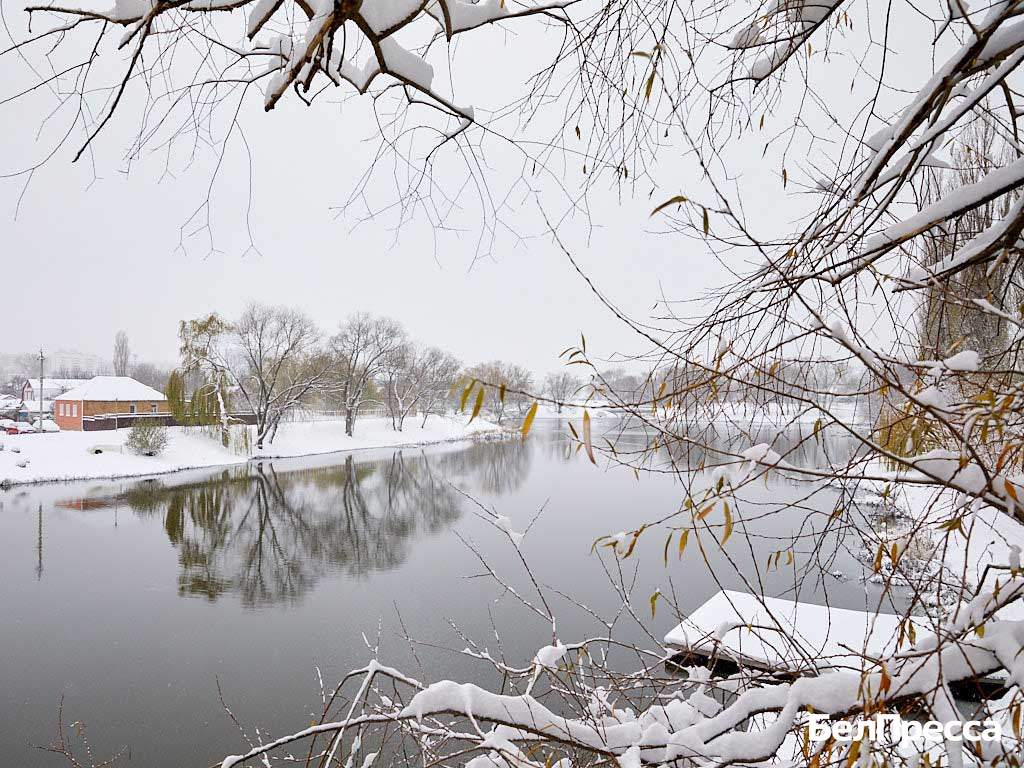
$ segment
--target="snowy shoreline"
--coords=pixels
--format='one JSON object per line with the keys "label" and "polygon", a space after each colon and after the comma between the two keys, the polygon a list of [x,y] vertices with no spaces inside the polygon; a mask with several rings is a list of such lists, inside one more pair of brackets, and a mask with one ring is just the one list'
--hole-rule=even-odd
{"label": "snowy shoreline", "polygon": [[[244,465],[252,461],[295,458],[386,448],[406,448],[503,437],[507,431],[489,422],[478,420],[468,425],[451,417],[430,416],[426,427],[408,426],[401,432],[393,430],[387,419],[365,419],[358,422],[353,437],[345,435],[343,421],[296,422],[282,425],[274,444],[248,454],[241,454],[224,447],[200,428],[169,428],[170,440],[167,449],[158,456],[150,457],[123,452],[129,430],[43,434],[0,437],[0,487],[76,481],[152,477],[193,470]],[[91,451],[98,447],[103,448],[100,454]]]}

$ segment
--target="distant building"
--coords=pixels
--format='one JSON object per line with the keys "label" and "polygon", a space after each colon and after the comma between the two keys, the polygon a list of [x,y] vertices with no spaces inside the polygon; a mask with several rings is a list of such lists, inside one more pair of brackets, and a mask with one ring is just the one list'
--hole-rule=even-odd
{"label": "distant building", "polygon": [[[40,404],[37,400],[33,401],[22,401],[20,407],[17,412],[16,420],[20,422],[32,423],[40,417]],[[42,403],[42,416],[44,419],[51,419],[54,411],[54,400],[44,400]]]}
{"label": "distant building", "polygon": [[85,431],[111,429],[130,426],[139,419],[156,419],[167,424],[171,418],[167,399],[164,394],[129,377],[123,376],[96,376],[56,397],[54,401],[54,419],[61,430]]}
{"label": "distant building", "polygon": [[[58,396],[89,381],[89,378],[52,378],[44,377],[42,384],[42,397],[44,401],[54,400]],[[30,402],[38,404],[40,397],[40,379],[27,379],[22,386],[21,396],[23,401]]]}

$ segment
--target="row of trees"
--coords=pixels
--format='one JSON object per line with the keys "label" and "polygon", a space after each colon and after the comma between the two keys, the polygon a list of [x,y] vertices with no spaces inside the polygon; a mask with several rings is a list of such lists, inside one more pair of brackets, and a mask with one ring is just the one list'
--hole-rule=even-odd
{"label": "row of trees", "polygon": [[[458,381],[478,380],[504,389],[508,396],[489,399],[482,412],[499,423],[512,415],[521,416],[533,401],[527,393],[535,386],[532,374],[522,366],[495,360],[463,370],[462,363],[447,351],[415,341],[398,321],[361,312],[349,316],[332,335],[326,336],[307,315],[296,309],[251,303],[234,322],[214,314],[182,322],[179,327],[181,367],[170,375],[165,389],[178,420],[227,425],[231,412],[237,408],[255,415],[257,449],[272,441],[282,420],[289,411],[318,405],[343,410],[346,434],[353,435],[358,415],[369,406],[384,406],[394,429],[401,431],[410,414],[422,414],[424,426],[429,415],[444,413],[458,403]],[[566,373],[553,373],[544,380],[544,391],[554,400],[565,403],[583,388],[583,381]]]}
{"label": "row of trees", "polygon": [[[422,413],[424,426],[430,414],[457,409],[460,398],[455,383],[474,380],[507,390],[507,397],[485,399],[480,412],[498,423],[523,416],[537,395],[549,399],[559,414],[567,402],[581,402],[588,395],[631,397],[647,380],[616,366],[595,372],[586,380],[563,369],[547,374],[539,383],[524,366],[498,359],[464,369],[457,358],[443,350],[414,341],[403,326],[393,319],[358,312],[347,319],[333,336],[325,337],[310,319],[300,311],[252,303],[233,324],[214,314],[180,323],[179,331],[181,366],[176,369],[138,360],[124,329],[115,333],[111,366],[54,368],[47,375],[60,378],[86,378],[103,374],[129,376],[166,394],[178,423],[203,424],[224,422],[234,408],[254,412],[265,434],[271,434],[285,412],[301,404],[337,407],[345,411],[346,433],[352,435],[359,412],[367,406],[384,406],[395,429],[401,431],[408,415]],[[27,374],[11,378],[11,393],[18,392]],[[25,354],[26,366],[37,364],[34,357]]]}

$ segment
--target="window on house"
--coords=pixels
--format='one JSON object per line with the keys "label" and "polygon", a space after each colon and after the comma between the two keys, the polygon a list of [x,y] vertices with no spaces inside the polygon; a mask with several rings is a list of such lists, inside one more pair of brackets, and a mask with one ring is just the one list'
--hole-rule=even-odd
{"label": "window on house", "polygon": [[158,407],[157,409],[157,404],[154,403],[150,405],[150,412],[154,414],[157,413]]}
{"label": "window on house", "polygon": [[61,402],[58,406],[58,415],[62,417],[65,416],[65,404]]}
{"label": "window on house", "polygon": [[130,414],[136,414],[137,410],[136,404],[132,403],[131,405],[130,403],[129,410]]}
{"label": "window on house", "polygon": [[72,417],[77,417],[78,415],[78,404],[76,403],[72,403],[71,405]]}

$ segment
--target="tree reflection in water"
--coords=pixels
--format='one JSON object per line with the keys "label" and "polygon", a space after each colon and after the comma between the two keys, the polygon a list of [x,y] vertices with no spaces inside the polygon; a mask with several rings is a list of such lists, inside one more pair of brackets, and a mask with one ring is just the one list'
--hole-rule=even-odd
{"label": "tree reflection in water", "polygon": [[[665,471],[677,474],[722,464],[738,464],[744,460],[737,454],[737,445],[767,444],[790,464],[811,468],[824,468],[849,461],[854,451],[863,449],[854,438],[833,432],[827,435],[818,432],[813,424],[794,422],[779,426],[756,419],[747,425],[710,423],[692,440],[677,440],[661,446],[655,454],[650,451],[650,445],[657,436],[653,429],[634,420],[624,420],[611,425],[607,437],[616,444],[616,456],[627,462],[644,456],[649,469]],[[795,485],[806,483],[806,479],[781,475],[771,478],[776,482],[785,482]]]}
{"label": "tree reflection in water", "polygon": [[[247,607],[299,599],[326,573],[341,571],[353,577],[393,568],[405,561],[412,540],[449,528],[460,516],[462,497],[445,479],[437,457],[397,451],[388,459],[358,462],[351,455],[340,465],[292,471],[277,471],[272,463],[262,463],[190,484],[141,483],[118,498],[142,517],[161,517],[168,537],[180,557],[179,592],[214,600],[226,593],[237,593]],[[489,461],[502,452],[477,453],[467,464]],[[504,470],[497,468],[481,472],[488,477],[498,477]]]}
{"label": "tree reflection in water", "polygon": [[528,477],[533,450],[565,450],[563,437],[554,432],[533,436],[527,443],[517,440],[475,442],[457,450],[395,450],[388,458],[362,461],[351,455],[336,465],[281,471],[271,461],[234,468],[193,481],[145,480],[113,496],[95,496],[58,501],[56,507],[80,511],[129,506],[140,518],[159,520],[179,557],[178,593],[202,596],[213,602],[225,594],[237,594],[246,607],[300,600],[323,575],[338,571],[354,577],[397,567],[405,561],[413,541],[447,529],[460,517],[465,499],[459,491],[498,496],[516,491]]}
{"label": "tree reflection in water", "polygon": [[559,440],[559,435],[551,433],[534,435],[529,441],[509,440],[476,442],[464,450],[444,455],[439,458],[439,465],[447,476],[457,483],[465,483],[485,494],[498,496],[513,492],[522,485],[529,473],[533,451],[538,445],[547,446]]}

